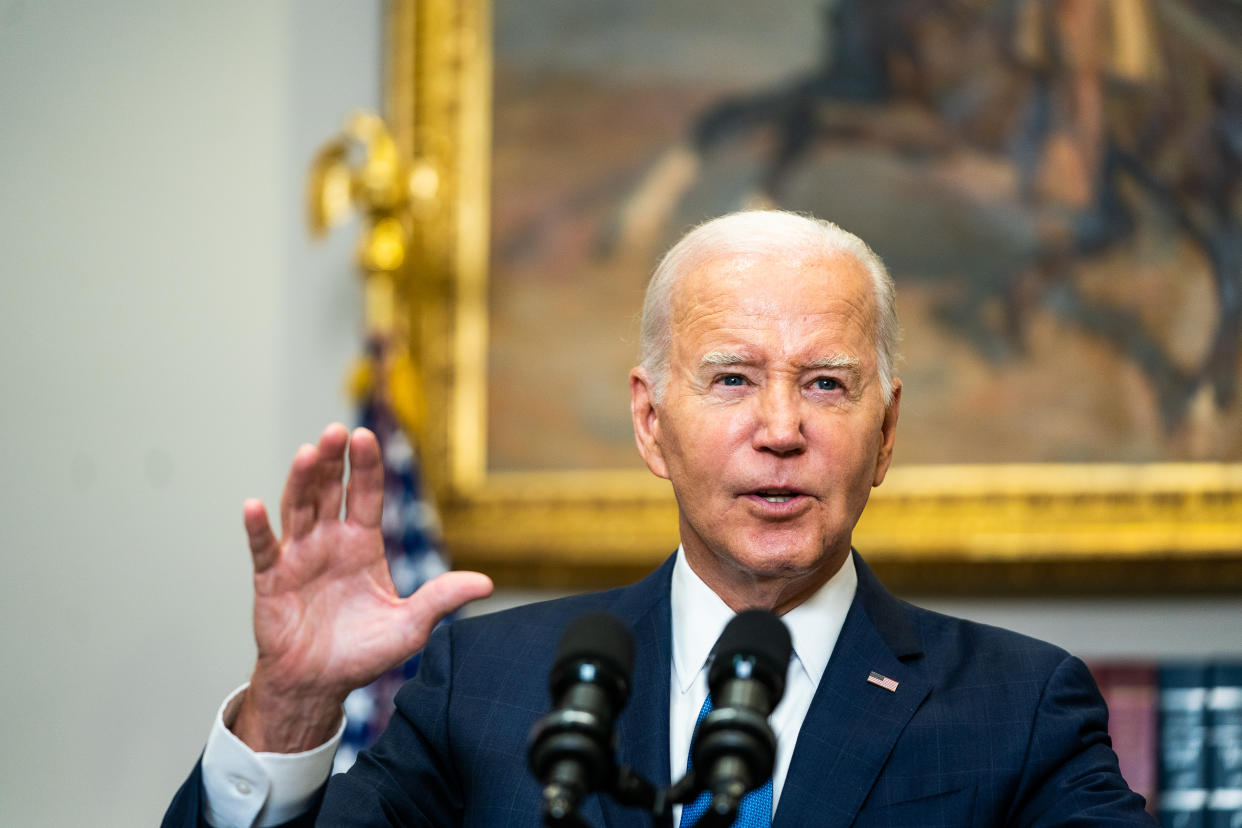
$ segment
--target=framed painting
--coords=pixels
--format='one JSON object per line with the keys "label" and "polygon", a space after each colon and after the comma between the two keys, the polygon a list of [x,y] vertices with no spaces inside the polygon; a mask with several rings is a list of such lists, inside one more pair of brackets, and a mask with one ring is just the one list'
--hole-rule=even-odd
{"label": "framed painting", "polygon": [[910,0],[714,4],[701,0],[568,4],[547,0],[394,0],[390,7],[388,116],[395,135],[413,159],[413,246],[402,275],[425,414],[418,438],[455,564],[487,571],[504,584],[587,587],[619,582],[646,572],[678,544],[671,488],[645,471],[632,443],[626,377],[637,358],[637,317],[647,277],[662,250],[696,222],[749,205],[773,206],[827,217],[868,240],[895,275],[904,330],[903,403],[894,468],[867,507],[854,541],[888,583],[907,592],[1242,590],[1242,143],[1219,138],[1242,133],[1242,13],[1231,3],[1064,3]]}

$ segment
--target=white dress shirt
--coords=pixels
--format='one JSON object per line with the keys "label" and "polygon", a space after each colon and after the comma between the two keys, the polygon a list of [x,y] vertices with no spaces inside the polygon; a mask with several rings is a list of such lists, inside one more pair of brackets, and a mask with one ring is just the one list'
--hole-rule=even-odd
{"label": "white dress shirt", "polygon": [[[226,698],[215,718],[202,761],[206,821],[217,828],[267,828],[289,820],[303,812],[331,771],[333,758],[344,731],[344,719],[334,738],[311,750],[295,754],[255,753],[230,731],[245,685]],[[734,612],[687,565],[683,549],[679,548],[673,570],[671,592],[673,646],[670,692],[670,773],[674,782],[684,774],[694,725],[707,694],[708,655]],[[783,697],[770,718],[778,744],[773,780],[773,808],[779,800],[799,731],[836,642],[855,592],[858,579],[851,555],[840,570],[809,599],[783,616],[794,644]],[[679,824],[681,807],[674,808],[674,825]]]}
{"label": "white dress shirt", "polygon": [[265,828],[287,822],[307,810],[316,792],[332,770],[333,758],[345,729],[344,715],[335,735],[324,744],[305,752],[287,754],[252,751],[225,724],[233,724],[246,685],[242,685],[225,700],[216,716],[202,758],[205,819],[214,828]]}
{"label": "white dress shirt", "polygon": [[[670,778],[675,781],[685,774],[692,735],[697,718],[708,693],[707,679],[709,654],[724,628],[735,614],[698,576],[686,562],[683,550],[679,548],[673,570],[671,594],[673,643],[670,694]],[[810,598],[781,617],[791,634],[793,652],[788,669],[784,695],[769,719],[778,741],[773,778],[773,809],[779,801],[798,734],[843,625],[856,590],[857,574],[850,554],[841,569]],[[674,809],[674,825],[680,824],[680,805]]]}

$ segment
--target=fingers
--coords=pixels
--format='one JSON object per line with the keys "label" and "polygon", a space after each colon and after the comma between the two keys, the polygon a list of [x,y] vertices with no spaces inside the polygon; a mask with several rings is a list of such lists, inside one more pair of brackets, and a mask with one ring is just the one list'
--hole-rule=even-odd
{"label": "fingers", "polygon": [[334,423],[326,428],[321,436],[317,447],[319,456],[318,463],[318,475],[317,518],[322,521],[339,519],[343,493],[343,478],[345,467],[345,453],[349,438],[348,430],[342,424]]}
{"label": "fingers", "polygon": [[306,444],[300,447],[293,460],[282,497],[281,506],[281,522],[285,537],[300,539],[311,531],[317,519],[334,520],[339,517],[341,500],[345,450],[349,437],[346,428],[338,423],[328,426],[321,436],[317,447]]}
{"label": "fingers", "polygon": [[243,505],[243,516],[255,572],[260,573],[271,567],[279,557],[279,543],[273,532],[263,503],[256,499],[247,499]]}
{"label": "fingers", "polygon": [[363,427],[354,430],[349,446],[350,477],[346,494],[346,520],[370,528],[379,528],[381,519],[383,503],[384,471],[377,439],[373,433]]}
{"label": "fingers", "polygon": [[305,443],[298,450],[294,457],[282,496],[281,507],[282,530],[286,538],[299,539],[308,534],[314,525],[318,500],[319,477],[317,468],[319,457],[318,448]]}
{"label": "fingers", "polygon": [[423,646],[435,625],[443,618],[471,601],[486,597],[491,594],[493,587],[491,579],[481,573],[464,571],[452,571],[441,575],[429,581],[404,601],[409,614],[410,627],[420,641],[419,647]]}

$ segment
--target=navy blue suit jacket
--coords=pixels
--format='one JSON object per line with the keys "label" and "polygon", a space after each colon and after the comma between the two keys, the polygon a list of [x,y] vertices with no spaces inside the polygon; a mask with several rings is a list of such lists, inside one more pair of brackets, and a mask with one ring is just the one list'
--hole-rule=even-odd
{"label": "navy blue suit jacket", "polygon": [[[772,828],[815,826],[1048,826],[1153,825],[1140,797],[1127,789],[1108,739],[1104,703],[1083,663],[1059,648],[1010,632],[922,610],[893,598],[856,554],[858,590],[798,738]],[[362,754],[352,771],[329,780],[316,824],[335,826],[539,826],[540,789],[526,767],[529,728],[551,707],[546,683],[557,641],[572,618],[587,610],[610,610],[634,630],[637,651],[631,700],[617,722],[619,760],[662,787],[669,783],[670,561],[634,586],[538,604],[455,623],[437,630],[425,651],[419,673],[397,694],[397,712],[374,748]],[[649,825],[649,817],[596,795],[584,805],[583,815],[598,828]],[[201,825],[201,775],[197,767],[172,804],[164,826]],[[866,682],[871,670],[898,681],[895,693]],[[313,813],[295,824],[311,825]]]}

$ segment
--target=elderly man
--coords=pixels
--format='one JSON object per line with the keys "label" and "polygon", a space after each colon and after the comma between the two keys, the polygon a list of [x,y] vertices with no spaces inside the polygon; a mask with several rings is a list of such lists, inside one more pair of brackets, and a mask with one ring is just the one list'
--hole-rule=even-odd
{"label": "elderly man", "polygon": [[[571,619],[587,609],[608,610],[633,628],[637,645],[632,700],[617,722],[618,759],[661,786],[683,774],[706,683],[711,646],[734,612],[758,606],[781,614],[794,639],[785,695],[771,718],[779,743],[771,784],[747,796],[741,814],[747,825],[1152,825],[1121,777],[1106,734],[1105,707],[1083,664],[1057,648],[1004,631],[923,611],[892,598],[850,546],[853,528],[891,461],[901,393],[893,368],[898,331],[893,286],[880,260],[862,241],[829,223],[786,213],[755,211],[718,218],[693,230],[664,257],[649,286],[642,322],[643,363],[630,374],[632,416],[638,449],[652,472],[671,481],[678,504],[681,548],[638,585],[462,621],[431,633],[438,618],[491,589],[484,575],[450,572],[403,601],[394,596],[380,541],[381,466],[373,436],[334,426],[296,454],[281,506],[283,538],[274,536],[260,502],[244,505],[255,569],[257,662],[249,685],[224,703],[200,764],[172,804],[165,825],[274,825],[289,820],[330,825],[540,825],[541,789],[526,769],[527,733],[549,704],[545,685],[557,640]],[[390,727],[349,773],[324,784],[340,728],[345,694],[425,646],[420,673],[401,691]],[[591,796],[582,813],[594,825],[641,825],[651,820],[603,796]],[[345,520],[339,520],[346,443],[351,463]]]}

